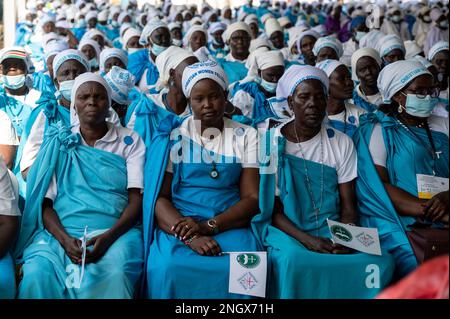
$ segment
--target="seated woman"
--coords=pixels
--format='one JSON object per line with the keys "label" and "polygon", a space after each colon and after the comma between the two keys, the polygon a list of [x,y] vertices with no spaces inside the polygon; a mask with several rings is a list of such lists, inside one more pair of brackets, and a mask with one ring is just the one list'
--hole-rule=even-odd
{"label": "seated woman", "polygon": [[9,171],[1,155],[0,156],[0,299],[14,299],[16,295],[16,288],[14,266],[10,251],[15,240],[19,226],[19,216],[21,215],[18,206],[18,183],[11,171]]}
{"label": "seated woman", "polygon": [[8,168],[12,170],[15,161],[17,148],[19,144],[19,140],[15,129],[10,119],[4,110],[0,110],[0,155]]}
{"label": "seated woman", "polygon": [[[79,123],[70,129],[58,124],[51,124],[48,129],[48,138],[41,149],[28,177],[29,190],[19,240],[16,247],[16,258],[22,266],[23,277],[19,287],[18,298],[115,298],[132,298],[135,293],[135,286],[141,276],[143,260],[142,234],[137,225],[141,217],[143,180],[143,169],[145,157],[145,144],[135,132],[105,121],[111,102],[109,87],[101,76],[91,73],[84,73],[76,78],[73,88],[71,105],[77,112]],[[86,253],[84,256],[82,240],[86,233]],[[85,258],[84,276],[82,263]]]}
{"label": "seated woman", "polygon": [[440,91],[439,102],[435,109],[433,113],[444,117],[448,118],[449,106],[449,42],[445,41],[440,41],[433,45],[430,49],[427,57],[430,62],[436,67],[437,71],[437,79]]}
{"label": "seated woman", "polygon": [[88,60],[89,69],[93,72],[95,72],[99,70],[99,60],[101,51],[102,51],[100,47],[97,42],[91,39],[82,39],[78,47],[81,52],[85,55],[87,62]]}
{"label": "seated woman", "polygon": [[363,15],[359,15],[352,19],[349,28],[350,33],[351,31],[351,39],[344,43],[343,46],[344,51],[343,56],[341,60],[345,65],[350,66],[351,62],[351,58],[354,53],[359,49],[359,42],[363,36],[365,36],[369,30],[366,24],[366,17]]}
{"label": "seated woman", "polygon": [[227,27],[226,31],[224,32],[222,36],[225,42],[230,48],[230,53],[226,55],[224,59],[218,59],[218,62],[225,71],[230,84],[240,80],[246,77],[248,71],[245,65],[247,59],[250,53],[249,51],[251,36],[251,31],[247,24],[243,22],[235,22]]}
{"label": "seated woman", "polygon": [[100,75],[104,76],[111,70],[113,66],[116,66],[123,69],[127,68],[128,59],[125,51],[115,48],[108,48],[103,50],[100,54],[100,60],[99,67]]}
{"label": "seated woman", "polygon": [[334,37],[330,36],[320,37],[315,43],[312,51],[315,57],[315,62],[316,64],[322,61],[329,59],[334,60],[338,60],[342,57],[343,53],[343,47],[341,42]]}
{"label": "seated woman", "polygon": [[227,27],[227,24],[222,22],[215,22],[210,25],[208,29],[209,39],[208,48],[211,53],[215,58],[220,59],[225,57],[229,53],[227,48],[225,47],[225,43],[222,36]]}
{"label": "seated woman", "polygon": [[297,50],[300,54],[300,64],[302,64],[314,66],[316,62],[315,54],[312,51],[314,47],[317,40],[321,37],[320,34],[313,30],[306,30],[306,31],[299,33],[296,44],[297,46]]}
{"label": "seated woman", "polygon": [[[311,66],[291,66],[279,81],[279,86],[284,87],[276,97],[281,99],[285,98],[294,115],[293,119],[277,127],[269,134],[265,153],[271,161],[262,160],[261,169],[260,199],[264,195],[260,203],[261,213],[254,218],[253,227],[261,242],[267,247],[270,266],[272,270],[269,296],[275,298],[373,298],[389,283],[394,267],[392,257],[388,253],[378,256],[354,252],[347,248],[332,242],[327,219],[339,221],[348,224],[357,224],[359,219],[355,203],[354,183],[357,176],[357,157],[352,140],[344,134],[330,127],[324,123],[327,105],[328,78],[323,71]],[[375,264],[379,273],[379,282],[375,285],[367,285],[368,272],[367,265]]]}
{"label": "seated woman", "polygon": [[[257,158],[257,133],[254,129],[223,117],[226,103],[228,83],[224,71],[213,61],[188,66],[183,73],[183,90],[192,108],[193,116],[184,119],[179,130],[173,131],[171,139],[180,139],[173,146],[160,191],[144,194],[145,202],[150,203],[149,209],[144,216],[144,238],[148,238],[145,244],[148,250],[147,260],[147,298],[244,298],[245,296],[228,293],[229,269],[229,256],[221,256],[222,252],[260,250],[249,227],[251,218],[258,212],[258,186],[259,180]],[[194,156],[200,160],[189,161],[190,156]],[[208,159],[204,161],[200,159],[201,154]],[[155,176],[147,176],[151,179]]]}
{"label": "seated woman", "polygon": [[365,110],[355,105],[348,102],[348,100],[352,98],[353,90],[353,82],[348,68],[341,62],[334,60],[325,60],[316,64],[316,67],[324,71],[327,75],[329,79],[329,92],[327,104],[327,115],[330,126],[342,132],[351,138],[359,125],[359,118],[362,114],[366,113]]}
{"label": "seated woman", "polygon": [[417,267],[417,261],[406,235],[409,226],[422,219],[431,223],[443,222],[448,224],[449,194],[447,188],[431,197],[421,195],[420,178],[423,174],[432,182],[438,177],[449,178],[449,165],[448,119],[431,115],[438,92],[434,86],[432,75],[421,63],[412,60],[395,62],[383,68],[377,81],[389,113],[378,112],[361,116],[360,127],[354,137],[359,159],[357,189],[359,210],[371,226],[378,228],[382,246],[395,256],[397,276],[403,277],[412,271]]}
{"label": "seated woman", "polygon": [[351,59],[352,79],[355,83],[359,82],[355,87],[353,94],[353,103],[358,106],[369,112],[373,112],[377,110],[379,105],[382,104],[382,98],[377,85],[377,81],[379,73],[381,70],[382,61],[377,51],[371,48],[363,48],[358,50],[353,54]]}
{"label": "seated woman", "polygon": [[383,37],[378,40],[379,54],[383,62],[384,66],[397,61],[405,60],[406,50],[403,43],[401,39],[394,35],[390,34]]}
{"label": "seated woman", "polygon": [[233,87],[230,102],[241,110],[244,116],[250,119],[253,124],[256,125],[273,116],[267,101],[267,99],[275,96],[278,81],[284,73],[284,59],[281,51],[267,51],[259,54],[256,57],[255,65],[251,67],[249,73],[254,70],[256,74],[249,78],[248,75],[246,78],[248,82],[237,82]]}

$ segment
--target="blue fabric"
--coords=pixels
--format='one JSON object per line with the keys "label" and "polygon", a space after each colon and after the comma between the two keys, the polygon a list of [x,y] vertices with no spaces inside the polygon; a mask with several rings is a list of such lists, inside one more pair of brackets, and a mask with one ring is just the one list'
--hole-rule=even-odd
{"label": "blue fabric", "polygon": [[78,41],[80,41],[82,37],[83,37],[87,30],[85,29],[87,28],[72,28],[71,30],[74,35]]}
{"label": "blue fabric", "polygon": [[31,105],[26,105],[12,97],[8,96],[3,88],[0,88],[0,109],[6,113],[10,119],[15,129],[18,136],[21,137],[23,133],[26,123],[31,113],[32,109]]}
{"label": "blue fabric", "polygon": [[243,63],[235,61],[227,61],[224,59],[218,59],[217,61],[219,65],[223,68],[227,76],[229,84],[231,84],[237,81],[239,81],[243,79],[247,76],[248,72],[248,70],[245,65],[245,63]]}
{"label": "blue fabric", "polygon": [[47,91],[53,94],[56,92],[56,88],[53,81],[50,77],[49,75],[45,74],[45,72],[41,71],[39,72],[35,72],[33,75],[33,88],[41,92]]}
{"label": "blue fabric", "polygon": [[16,290],[15,275],[13,261],[9,253],[8,253],[2,258],[0,258],[0,299],[14,299],[16,294]]}
{"label": "blue fabric", "polygon": [[260,88],[258,84],[254,82],[250,82],[242,83],[238,82],[233,87],[231,95],[234,96],[237,92],[241,90],[249,94],[254,100],[253,109],[251,119],[254,125],[253,126],[257,124],[266,120],[266,119],[274,116],[268,104],[267,98]]}
{"label": "blue fabric", "polygon": [[27,24],[19,23],[17,26],[16,33],[16,37],[15,44],[13,45],[20,46],[25,46],[29,43],[30,39],[30,38],[33,34],[33,28],[26,25]]}
{"label": "blue fabric", "polygon": [[[320,212],[317,216],[317,224],[307,186],[304,165],[308,166],[313,196],[316,203],[320,203],[321,191],[321,164],[306,160],[284,153],[286,141],[284,137],[274,137],[274,130],[270,130],[265,137],[267,141],[271,141],[275,138],[277,142],[271,151],[267,148],[260,151],[266,156],[261,165],[267,168],[271,165],[278,165],[272,170],[262,170],[260,185],[260,206],[261,214],[255,216],[252,222],[253,229],[262,244],[267,247],[269,259],[271,266],[270,297],[279,298],[373,298],[390,282],[394,266],[392,257],[388,254],[377,256],[360,253],[345,255],[321,254],[309,250],[298,241],[279,229],[271,225],[275,196],[276,184],[280,191],[279,197],[284,207],[284,214],[297,228],[311,235],[331,238],[326,220],[340,220],[340,201],[336,169],[328,166],[324,166],[323,187],[323,200]],[[371,289],[366,286],[367,273],[365,268],[371,264],[377,265],[380,271],[380,287]],[[278,184],[274,173],[275,169],[278,177]]]}
{"label": "blue fabric", "polygon": [[287,10],[285,14],[286,17],[288,17],[292,24],[293,25],[295,25],[297,21],[298,17],[298,15],[297,15],[292,12],[292,8],[291,8],[287,9]]}
{"label": "blue fabric", "polygon": [[112,28],[107,26],[104,26],[100,24],[97,24],[96,28],[105,34],[107,38],[111,41],[112,41],[117,38],[120,37],[120,30],[116,28]]}
{"label": "blue fabric", "polygon": [[143,75],[145,70],[147,70],[147,85],[154,85],[157,81],[159,77],[159,73],[156,67],[156,65],[149,60],[149,54],[148,49],[143,49],[128,55],[128,64],[127,68],[135,77],[135,84],[138,84],[141,79]]}
{"label": "blue fabric", "polygon": [[68,282],[72,276],[80,271],[80,266],[73,265],[60,243],[44,228],[42,216],[42,202],[54,173],[57,181],[57,194],[53,206],[64,228],[71,237],[79,238],[83,235],[84,227],[88,226],[88,238],[100,234],[116,224],[128,203],[126,159],[112,153],[81,145],[79,134],[72,134],[68,128],[59,123],[48,127],[47,136],[37,158],[28,175],[27,200],[22,222],[20,235],[15,252],[19,263],[24,263],[22,268],[24,276],[19,287],[19,298],[133,298],[135,286],[141,275],[143,262],[143,248],[140,228],[135,227],[117,239],[98,262],[86,265],[84,279],[79,289],[71,288]]}
{"label": "blue fabric", "polygon": [[344,133],[351,138],[352,138],[357,128],[357,126],[352,123],[346,122],[348,123],[345,123],[341,121],[333,120],[329,120],[329,125],[343,133]]}
{"label": "blue fabric", "polygon": [[[402,277],[414,270],[417,266],[417,262],[405,232],[410,224],[414,223],[415,219],[411,217],[398,215],[390,198],[377,172],[369,150],[370,140],[374,126],[378,123],[382,126],[383,137],[387,151],[387,167],[391,184],[404,190],[414,196],[418,197],[416,174],[423,174],[432,175],[432,166],[433,160],[429,151],[408,132],[391,117],[380,112],[364,114],[360,118],[360,126],[354,136],[354,140],[358,155],[358,178],[356,184],[356,191],[362,220],[368,227],[378,227],[382,247],[387,250],[395,256],[397,275]],[[432,132],[436,149],[442,151],[441,159],[436,161],[436,176],[449,178],[449,169],[448,165],[449,153],[448,139],[444,133]],[[410,128],[425,141],[427,141],[426,133],[419,129]]]}
{"label": "blue fabric", "polygon": [[364,100],[358,93],[356,89],[354,89],[353,94],[353,101],[354,105],[356,105],[371,113],[372,112],[376,111],[378,108],[377,106]]}
{"label": "blue fabric", "polygon": [[216,58],[222,58],[229,53],[228,52],[228,51],[223,48],[215,49],[211,43],[208,44],[208,49],[211,54]]}

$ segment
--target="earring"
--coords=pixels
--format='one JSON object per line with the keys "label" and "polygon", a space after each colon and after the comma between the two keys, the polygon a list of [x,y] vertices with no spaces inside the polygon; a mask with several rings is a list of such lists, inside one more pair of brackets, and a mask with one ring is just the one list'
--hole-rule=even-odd
{"label": "earring", "polygon": [[398,110],[397,108],[398,113],[402,113],[403,111],[403,109],[401,105],[399,105]]}

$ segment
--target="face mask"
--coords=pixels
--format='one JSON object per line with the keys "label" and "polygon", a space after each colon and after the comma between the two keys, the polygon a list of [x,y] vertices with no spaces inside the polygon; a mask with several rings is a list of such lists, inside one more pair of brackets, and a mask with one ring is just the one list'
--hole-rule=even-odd
{"label": "face mask", "polygon": [[75,80],[68,80],[60,83],[59,84],[59,92],[67,101],[71,101],[71,94],[72,88],[74,84]]}
{"label": "face mask", "polygon": [[167,47],[156,45],[158,44],[151,44],[151,52],[156,56],[157,56],[163,52],[167,49]]}
{"label": "face mask", "polygon": [[391,17],[391,20],[395,23],[397,23],[401,21],[402,20],[401,16],[397,15],[395,15]]}
{"label": "face mask", "polygon": [[266,91],[270,93],[276,93],[277,83],[269,82],[261,78],[260,83],[260,84]]}
{"label": "face mask", "polygon": [[429,23],[431,22],[431,20],[430,16],[424,16],[423,19],[424,22]]}
{"label": "face mask", "polygon": [[89,63],[89,67],[90,65],[91,70],[97,68],[98,68],[98,63],[96,58],[94,58],[88,61]]}
{"label": "face mask", "polygon": [[358,41],[359,42],[363,36],[364,37],[367,33],[365,32],[357,31],[356,35],[355,36],[356,41]]}
{"label": "face mask", "polygon": [[413,116],[425,118],[430,116],[431,113],[435,107],[437,103],[437,98],[432,98],[429,94],[424,98],[419,98],[414,94],[406,94],[406,103],[404,108],[407,113]]}
{"label": "face mask", "polygon": [[439,25],[441,28],[447,29],[448,27],[448,21],[446,20],[444,20],[440,22]]}
{"label": "face mask", "polygon": [[119,22],[117,21],[112,21],[111,23],[112,27],[117,28],[120,26]]}
{"label": "face mask", "polygon": [[129,55],[134,53],[142,49],[138,48],[128,48],[127,51]]}
{"label": "face mask", "polygon": [[173,38],[172,40],[172,44],[175,46],[181,47],[183,43],[183,42],[182,40]]}
{"label": "face mask", "polygon": [[25,84],[26,77],[24,74],[20,74],[22,75],[10,76],[3,75],[3,82],[6,87],[13,90],[18,89],[24,86]]}
{"label": "face mask", "polygon": [[87,25],[85,20],[81,20],[76,23],[77,28],[85,28],[86,26]]}

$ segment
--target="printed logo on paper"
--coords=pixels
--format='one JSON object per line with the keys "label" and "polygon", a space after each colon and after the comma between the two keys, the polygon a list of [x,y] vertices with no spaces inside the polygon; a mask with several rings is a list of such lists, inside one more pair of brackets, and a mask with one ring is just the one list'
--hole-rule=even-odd
{"label": "printed logo on paper", "polygon": [[260,257],[256,254],[249,253],[245,253],[243,254],[239,254],[236,258],[239,264],[244,267],[249,269],[257,267],[260,263]]}
{"label": "printed logo on paper", "polygon": [[345,228],[341,226],[337,225],[333,225],[330,230],[331,230],[332,234],[339,239],[346,242],[350,242],[353,238],[350,232]]}
{"label": "printed logo on paper", "polygon": [[238,279],[238,281],[242,287],[246,290],[251,290],[257,286],[258,282],[255,277],[251,272],[248,272]]}

